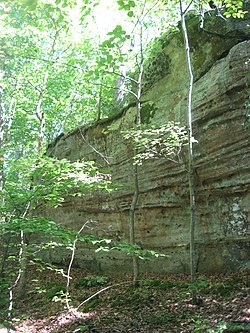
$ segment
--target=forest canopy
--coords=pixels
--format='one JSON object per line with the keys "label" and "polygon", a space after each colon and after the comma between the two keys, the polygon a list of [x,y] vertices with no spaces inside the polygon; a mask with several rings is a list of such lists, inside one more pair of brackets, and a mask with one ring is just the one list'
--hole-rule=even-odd
{"label": "forest canopy", "polygon": [[[15,158],[31,154],[41,146],[43,149],[61,133],[69,131],[88,122],[107,117],[120,111],[123,106],[133,100],[134,87],[133,80],[143,53],[144,68],[149,59],[163,47],[157,38],[171,29],[177,29],[176,24],[180,17],[178,1],[154,1],[150,0],[140,1],[111,1],[29,0],[1,1],[0,3],[1,17],[1,69],[1,102],[4,119],[2,126],[5,132],[3,141],[8,141],[8,156]],[[237,15],[241,14],[238,8],[243,5],[241,1],[230,1],[238,10]],[[193,2],[190,9],[199,11],[199,3]]]}

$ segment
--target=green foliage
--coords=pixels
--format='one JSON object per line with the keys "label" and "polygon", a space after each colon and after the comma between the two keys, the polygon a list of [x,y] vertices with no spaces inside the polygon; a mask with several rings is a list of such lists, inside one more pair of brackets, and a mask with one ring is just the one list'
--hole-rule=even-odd
{"label": "green foliage", "polygon": [[242,9],[243,5],[243,1],[241,0],[226,0],[224,1],[226,10],[225,11],[223,14],[226,18],[231,18],[229,17],[238,18],[243,18],[247,12],[248,11],[246,11]]}
{"label": "green foliage", "polygon": [[115,245],[112,244],[114,243],[110,243],[109,246],[100,246],[96,251],[96,252],[103,251],[108,252],[114,250],[123,251],[126,255],[135,256],[144,261],[154,258],[166,257],[166,255],[153,250],[146,249],[142,249],[139,245],[135,244],[125,243],[119,243]]}
{"label": "green foliage", "polygon": [[164,289],[162,290],[173,288],[177,286],[178,284],[174,282],[170,281],[154,280],[146,279],[141,281],[140,282],[140,286],[157,288],[158,289]]}
{"label": "green foliage", "polygon": [[[42,261],[39,256],[41,252],[64,246],[70,252],[77,233],[66,229],[43,217],[39,207],[46,206],[59,207],[68,196],[82,196],[86,191],[100,190],[111,191],[114,187],[93,162],[72,162],[41,156],[47,145],[62,132],[66,133],[73,129],[96,119],[99,106],[101,118],[106,118],[117,111],[117,105],[114,97],[117,77],[126,80],[124,88],[135,94],[138,88],[138,83],[119,74],[122,67],[134,72],[141,60],[149,64],[151,56],[159,54],[164,46],[161,42],[153,42],[146,48],[146,44],[160,34],[167,25],[173,26],[178,13],[174,8],[176,1],[171,1],[168,8],[165,2],[117,0],[119,10],[125,12],[126,20],[107,31],[105,37],[93,35],[94,11],[101,1],[86,0],[78,2],[74,0],[37,1],[25,0],[2,1],[1,6],[0,52],[1,64],[0,72],[1,84],[1,107],[3,126],[0,135],[4,142],[0,141],[1,167],[5,177],[0,185],[3,189],[0,194],[0,235],[1,270],[0,291],[1,295],[0,306],[6,306],[8,291],[16,277],[16,272],[23,259],[40,269],[47,268],[64,275],[62,271]],[[140,165],[145,160],[156,158],[176,159],[186,141],[186,129],[174,123],[168,123],[158,128],[142,129],[127,133],[125,138],[132,141],[136,150],[135,163]],[[123,244],[115,245],[109,239],[96,239],[92,236],[81,236],[77,240],[99,247],[97,251],[119,250],[129,255],[135,255],[144,260],[151,258],[166,256],[155,251],[141,249],[138,245]],[[226,0],[226,16],[241,17],[244,13],[241,0]],[[48,291],[47,297],[56,301],[65,302],[66,290],[62,285]],[[106,283],[105,277],[87,277],[82,284],[88,286],[97,286]],[[146,110],[145,122],[149,122],[151,114]],[[37,292],[43,293],[45,289],[38,287]],[[159,288],[171,287],[162,283]],[[22,249],[22,257],[18,256]]]}
{"label": "green foliage", "polygon": [[[40,123],[38,112],[39,106],[45,119],[44,138],[44,146],[53,140],[62,132],[66,132],[83,124],[96,119],[99,111],[103,119],[117,112],[118,106],[114,96],[116,81],[123,78],[119,76],[123,67],[126,72],[137,67],[138,55],[138,42],[139,27],[137,23],[138,19],[142,21],[147,31],[143,37],[144,58],[147,58],[146,44],[163,30],[170,12],[166,5],[159,3],[155,6],[149,1],[118,1],[119,15],[126,13],[125,20],[121,19],[123,26],[119,24],[107,31],[106,36],[93,34],[93,12],[99,5],[99,1],[83,1],[81,4],[68,0],[26,2],[2,0],[2,17],[0,38],[2,47],[1,55],[4,71],[0,73],[3,78],[1,85],[3,89],[3,104],[7,112],[10,105],[14,105],[15,112],[13,116],[10,140],[8,144],[8,157],[32,155],[37,148],[39,139]],[[131,80],[127,79],[122,88],[129,91],[131,87]],[[111,8],[117,11],[115,0]],[[100,87],[102,87],[102,95],[100,98]],[[80,15],[72,16],[77,11]]]}
{"label": "green foliage", "polygon": [[6,173],[6,178],[4,191],[2,194],[6,199],[2,204],[2,210],[6,215],[6,219],[9,218],[10,211],[16,211],[15,216],[17,214],[21,215],[30,201],[31,207],[34,211],[40,204],[53,206],[55,207],[61,204],[64,200],[65,196],[79,196],[83,195],[84,191],[108,189],[111,182],[103,180],[103,174],[100,173],[94,162],[70,162],[66,160],[59,160],[45,156],[41,159],[33,158],[26,159],[22,158],[17,161],[9,161]]}
{"label": "green foliage", "polygon": [[86,304],[83,309],[85,312],[86,312],[95,308],[100,304],[100,299],[98,298],[96,298]]}
{"label": "green foliage", "polygon": [[148,319],[148,323],[151,325],[157,326],[158,325],[166,325],[170,322],[175,323],[175,325],[178,321],[178,317],[176,313],[169,312],[164,314],[159,314],[155,315]]}
{"label": "green foliage", "polygon": [[135,1],[131,0],[117,0],[118,6],[119,4],[119,9],[122,10],[128,11],[127,12],[127,14],[129,17],[133,17],[134,15],[134,11],[133,11],[136,6],[136,5]]}
{"label": "green foliage", "polygon": [[47,291],[45,295],[48,299],[54,300],[56,296],[61,296],[65,294],[66,290],[65,286],[63,285],[60,285],[56,286]]}
{"label": "green foliage", "polygon": [[123,307],[129,306],[131,310],[132,309],[138,309],[143,303],[148,301],[150,299],[150,295],[149,291],[144,288],[138,288],[128,287],[125,291],[125,292],[117,294],[115,298],[112,303],[113,308],[114,307]]}
{"label": "green foliage", "polygon": [[[21,230],[26,234],[34,234],[39,235],[43,238],[43,242],[38,244],[32,243],[30,250],[31,252],[35,252],[35,250],[44,250],[51,249],[57,247],[63,246],[67,246],[73,242],[74,236],[74,232],[62,227],[53,221],[48,220],[42,217],[36,216],[31,217],[33,218],[24,218],[26,219],[18,218],[14,218],[7,222],[0,224],[0,231],[3,237],[12,237],[14,241],[17,238]],[[13,246],[13,244],[10,245]]]}
{"label": "green foliage", "polygon": [[[244,322],[246,323],[228,323],[226,324],[226,328],[232,332],[241,332],[239,331],[245,332],[249,332],[250,330],[250,323]],[[210,332],[209,330],[209,333],[213,333],[212,331]]]}
{"label": "green foliage", "polygon": [[203,289],[202,285],[200,289],[201,289],[202,293],[212,295],[217,295],[223,297],[227,297],[231,295],[239,285],[240,281],[237,279],[230,279],[228,280],[223,282],[219,282],[215,283],[212,284],[208,282]]}
{"label": "green foliage", "polygon": [[[189,290],[192,289],[201,290],[202,292],[209,286],[209,282],[205,280],[199,280],[195,283],[193,284],[175,281],[153,280],[149,279],[145,279],[145,280],[140,281],[140,285],[143,286],[152,288],[163,289],[169,289],[174,288],[182,290],[185,289]],[[187,295],[186,292],[185,295]]]}
{"label": "green foliage", "polygon": [[187,284],[189,285],[187,287],[192,290],[200,290],[206,288],[209,284],[209,282],[207,281],[202,280],[198,280],[194,283]]}
{"label": "green foliage", "polygon": [[194,326],[194,331],[192,332],[198,333],[202,333],[206,331],[208,329],[209,325],[209,320],[195,320],[194,322],[195,328]]}
{"label": "green foliage", "polygon": [[1,294],[0,303],[0,309],[4,308],[7,305],[8,301],[8,288],[10,284],[10,277],[1,276],[0,274],[0,296]]}
{"label": "green foliage", "polygon": [[52,299],[52,301],[57,303],[57,302],[65,304],[71,301],[69,293],[66,291],[62,290],[60,291],[56,294],[55,295]]}
{"label": "green foliage", "polygon": [[75,330],[75,331],[80,332],[87,332],[92,328],[88,325],[82,325],[78,326]]}
{"label": "green foliage", "polygon": [[0,324],[5,328],[6,328],[7,332],[10,331],[16,331],[16,329],[12,323],[10,322],[12,321],[6,320],[0,320]]}
{"label": "green foliage", "polygon": [[[2,240],[1,247],[0,267],[3,278],[7,276],[11,277],[6,283],[2,284],[2,295],[4,295],[4,303],[7,304],[8,290],[13,284],[16,278],[15,272],[23,262],[27,262],[26,269],[30,264],[34,265],[41,270],[45,268],[50,269],[65,276],[63,272],[40,260],[41,253],[55,248],[62,247],[69,251],[72,251],[72,247],[78,231],[71,231],[66,229],[54,222],[43,217],[39,209],[42,204],[43,208],[47,205],[55,207],[62,204],[66,196],[76,196],[83,195],[86,191],[110,189],[110,182],[103,181],[103,176],[93,162],[76,162],[72,163],[65,160],[58,160],[44,156],[43,158],[37,157],[28,159],[26,158],[20,158],[16,161],[7,161],[6,166],[4,187],[1,194],[3,199],[0,201],[1,209],[1,216],[0,231]],[[70,300],[66,290],[59,286],[47,292],[46,296],[56,302],[60,302],[64,303]],[[84,236],[79,237],[78,241],[90,243],[94,245],[103,243],[107,244],[108,240],[99,240],[91,236]],[[44,292],[40,287],[39,291]],[[22,254],[20,257],[20,249]]]}
{"label": "green foliage", "polygon": [[170,122],[166,124],[159,127],[152,126],[151,128],[144,129],[132,130],[128,132],[124,135],[124,140],[132,140],[135,148],[136,153],[134,157],[135,164],[142,165],[143,161],[150,159],[157,159],[162,158],[166,159],[175,160],[179,155],[183,146],[183,145],[187,144],[187,132],[185,127],[182,126],[178,123]]}
{"label": "green foliage", "polygon": [[195,320],[194,323],[194,327],[195,325],[193,332],[196,333],[214,333],[233,332],[242,332],[240,331],[246,332],[249,330],[250,326],[248,323],[236,324],[238,323],[227,323],[224,321],[220,321],[215,325],[211,325],[210,321],[207,319],[203,319],[199,320]]}
{"label": "green foliage", "polygon": [[95,276],[91,275],[89,275],[83,278],[78,279],[77,283],[76,281],[76,286],[77,288],[82,287],[94,287],[104,285],[109,282],[109,277],[105,276],[98,276],[100,275]]}

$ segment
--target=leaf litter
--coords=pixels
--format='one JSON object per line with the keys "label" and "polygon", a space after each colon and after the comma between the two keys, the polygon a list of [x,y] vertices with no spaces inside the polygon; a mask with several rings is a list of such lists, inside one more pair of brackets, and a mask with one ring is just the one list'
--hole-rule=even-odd
{"label": "leaf litter", "polygon": [[[35,273],[34,280],[28,284],[25,298],[16,301],[13,323],[18,333],[79,333],[83,332],[96,333],[189,333],[221,333],[250,332],[249,271],[223,275],[205,275],[199,276],[196,286],[200,299],[199,306],[191,303],[191,287],[188,276],[178,275],[161,276],[150,274],[141,276],[139,288],[133,288],[131,276],[119,278],[102,277],[79,269],[72,269],[71,273],[70,298],[70,310],[66,309],[64,294],[66,282],[65,277],[48,272],[34,273],[30,272],[30,280]],[[91,299],[85,304],[84,302],[87,298]]]}

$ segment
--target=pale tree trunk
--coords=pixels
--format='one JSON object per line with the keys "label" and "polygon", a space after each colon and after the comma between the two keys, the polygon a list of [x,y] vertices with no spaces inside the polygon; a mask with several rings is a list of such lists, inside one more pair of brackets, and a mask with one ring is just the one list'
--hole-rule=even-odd
{"label": "pale tree trunk", "polygon": [[97,123],[101,118],[102,108],[102,98],[103,90],[103,86],[102,81],[103,83],[103,79],[102,77],[99,89],[98,104],[97,115],[97,120],[96,118]]}
{"label": "pale tree trunk", "polygon": [[37,102],[36,113],[37,117],[40,123],[40,127],[38,137],[38,141],[37,150],[39,155],[41,155],[43,151],[44,139],[45,135],[46,123],[45,114],[43,110],[42,109],[42,104],[44,95],[46,90],[49,71],[47,70],[44,76],[43,84],[41,89],[39,93],[38,104]]}
{"label": "pale tree trunk", "polygon": [[[130,230],[130,242],[131,246],[136,244],[135,233],[135,231],[136,209],[139,197],[139,192],[138,171],[138,166],[134,165],[133,171],[134,183],[134,192],[129,214],[130,220],[130,226],[129,224]],[[135,287],[139,286],[138,285],[139,273],[139,261],[137,256],[133,255],[132,259],[133,267],[133,282]]]}
{"label": "pale tree trunk", "polygon": [[[4,130],[5,116],[4,109],[2,101],[2,96],[0,96],[0,135],[0,151],[1,149],[0,156],[0,193],[2,193],[4,185],[4,157],[3,148],[4,134]],[[2,202],[3,198],[1,195],[1,200]],[[0,93],[2,93],[1,91]]]}
{"label": "pale tree trunk", "polygon": [[[136,163],[133,168],[134,184],[134,192],[132,201],[130,209],[130,241],[131,245],[135,245],[136,243],[135,229],[136,215],[136,210],[138,202],[140,192],[139,187],[138,170],[138,166]],[[141,123],[141,96],[142,84],[143,68],[143,64],[142,41],[142,28],[141,30],[141,35],[140,33],[141,41],[141,45],[140,43],[141,49],[139,69],[139,74],[137,84],[137,114],[136,125],[139,130]],[[137,287],[139,283],[138,278],[139,280],[139,260],[137,256],[133,255],[133,282],[135,287]]]}
{"label": "pale tree trunk", "polygon": [[[2,89],[0,88],[1,89],[0,94],[0,143],[0,205],[4,203],[3,188],[4,190],[4,154],[3,150],[4,130],[4,122],[5,118],[4,109],[2,101]],[[3,273],[5,268],[5,263],[7,255],[6,251],[7,249],[5,244],[4,243],[4,239],[1,235],[0,238],[0,245],[1,243],[0,251],[2,259],[1,262],[0,277]],[[5,219],[3,214],[2,214],[0,210],[0,223],[3,223]]]}
{"label": "pale tree trunk", "polygon": [[[185,18],[185,13],[183,10],[182,1],[180,0],[180,8],[182,27],[184,37],[186,53],[187,67],[189,75],[188,105],[188,111],[187,109],[188,117],[188,171],[189,187],[190,209],[190,268],[191,280],[192,284],[196,284],[196,261],[195,238],[196,212],[195,194],[194,171],[193,141],[194,143],[192,124],[192,103],[193,81],[193,76],[191,62],[189,41]],[[197,292],[195,288],[192,288],[192,299],[193,303],[197,304]]]}
{"label": "pale tree trunk", "polygon": [[[19,263],[19,267],[18,272],[16,278],[14,282],[9,289],[9,301],[8,314],[8,318],[11,319],[12,312],[13,310],[14,294],[13,292],[16,287],[18,291],[18,296],[22,297],[23,295],[22,287],[25,282],[26,272],[26,262],[25,249],[26,245],[25,240],[25,235],[23,231],[24,230],[20,230],[20,247],[18,257]],[[24,219],[27,215],[30,207],[30,203],[28,203],[26,207],[25,211],[22,216]]]}
{"label": "pale tree trunk", "polygon": [[[3,150],[4,132],[5,116],[5,112],[3,100],[3,89],[1,85],[1,81],[0,82],[0,196],[1,194],[3,189],[4,179],[4,173],[3,175],[4,169],[4,155]],[[0,80],[4,79],[3,78],[4,74],[4,55],[0,54]],[[3,200],[3,199],[2,195],[0,199]],[[2,220],[1,216],[0,214],[0,219]]]}

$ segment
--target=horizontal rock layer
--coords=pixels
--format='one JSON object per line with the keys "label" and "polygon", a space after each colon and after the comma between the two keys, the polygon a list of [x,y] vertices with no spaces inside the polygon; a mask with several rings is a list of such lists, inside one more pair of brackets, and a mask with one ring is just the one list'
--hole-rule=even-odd
{"label": "horizontal rock layer", "polygon": [[[195,78],[193,93],[193,117],[194,137],[198,142],[194,144],[194,155],[197,213],[196,236],[197,270],[202,272],[227,271],[247,267],[249,258],[250,167],[250,154],[249,135],[244,128],[247,92],[246,86],[250,60],[250,48],[248,19],[224,22],[221,18],[213,16],[206,18],[203,32],[198,27],[197,18],[192,16],[188,22],[190,36],[192,62]],[[91,193],[79,198],[68,198],[61,208],[44,210],[43,214],[69,227],[79,229],[86,220],[96,221],[91,232],[97,236],[111,238],[116,241],[129,241],[129,211],[133,195],[132,146],[123,139],[123,132],[134,126],[136,115],[136,107],[129,107],[112,119],[98,124],[76,129],[74,132],[62,135],[57,141],[48,147],[48,154],[73,161],[81,159],[94,160],[103,166],[109,163],[112,179],[126,186],[110,194],[104,193]],[[136,212],[136,240],[142,247],[156,250],[168,255],[168,257],[141,264],[141,270],[163,273],[174,272],[187,272],[189,268],[189,225],[190,217],[187,166],[187,152],[183,150],[180,164],[162,159],[146,161],[139,169],[139,183],[140,193],[138,206]],[[186,67],[185,51],[181,34],[176,34],[166,42],[164,53],[170,61],[170,68],[162,78],[150,78],[150,71],[154,72],[154,66],[162,66],[155,61],[153,67],[149,68],[145,76],[144,93],[142,97],[142,118],[145,123],[157,125],[173,120],[186,125],[187,113],[188,73]],[[132,266],[129,257],[119,252],[112,252],[95,254],[88,248],[82,247],[78,252],[75,263],[81,266],[112,273],[123,274]],[[52,261],[68,260],[67,256],[52,255]]]}

